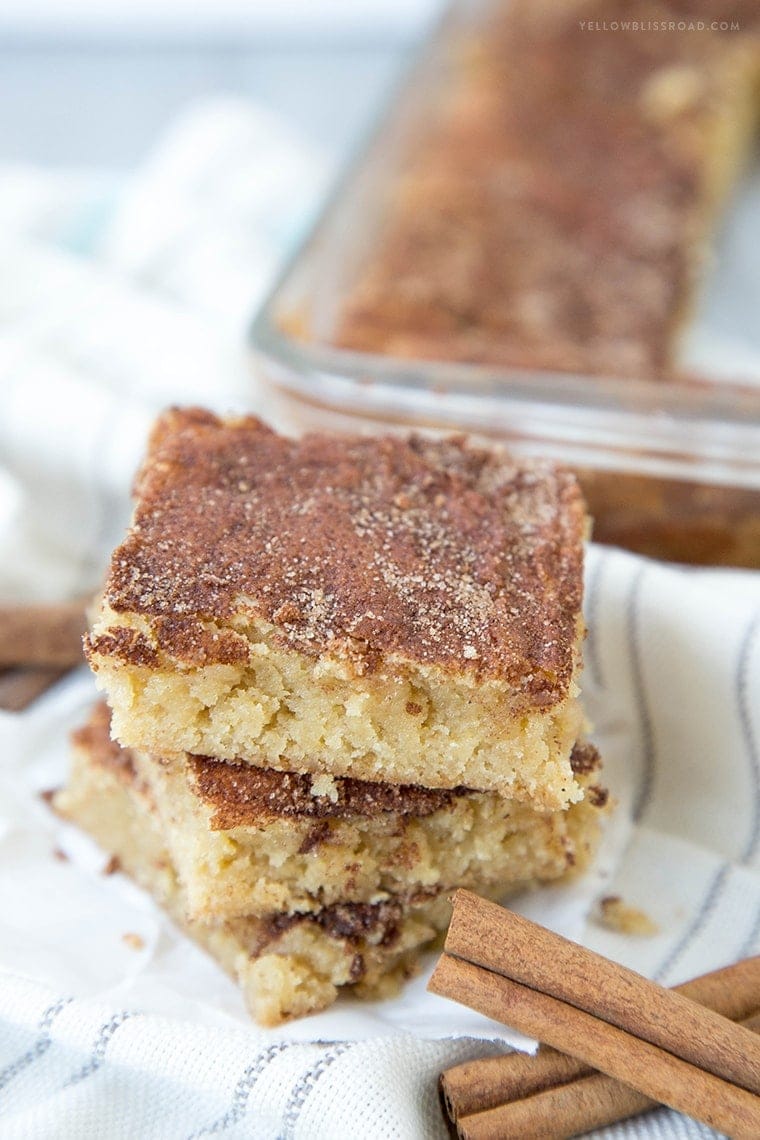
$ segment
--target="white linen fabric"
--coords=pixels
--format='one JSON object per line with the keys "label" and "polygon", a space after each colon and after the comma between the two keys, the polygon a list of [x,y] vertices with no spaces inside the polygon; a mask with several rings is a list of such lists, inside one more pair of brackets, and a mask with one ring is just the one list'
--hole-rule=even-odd
{"label": "white linen fabric", "polygon": [[[266,1138],[431,1138],[445,1136],[434,1088],[438,1072],[461,1060],[502,1050],[513,1038],[503,1027],[426,993],[424,974],[396,1001],[374,1004],[342,1001],[326,1013],[273,1032],[251,1026],[235,988],[206,956],[180,936],[145,895],[121,875],[103,876],[104,856],[82,835],[54,818],[37,793],[65,779],[68,735],[95,698],[94,682],[82,667],[21,714],[0,713],[0,1134],[5,1138],[184,1138],[214,1135]],[[283,253],[298,235],[320,195],[325,175],[319,159],[266,114],[229,100],[202,106],[182,120],[129,183],[79,172],[55,176],[28,169],[0,170],[0,381],[0,598],[63,598],[95,588],[129,516],[129,487],[153,416],[165,404],[199,402],[221,411],[247,409],[272,417],[246,359],[244,331],[250,313]],[[537,891],[515,903],[525,913],[668,985],[760,950],[760,574],[675,568],[592,546],[587,575],[586,699],[617,804],[597,867],[573,885]],[[658,928],[650,938],[614,933],[588,918],[602,895],[617,895],[646,912]],[[663,1109],[597,1134],[606,1137],[696,1137],[711,1131]]]}

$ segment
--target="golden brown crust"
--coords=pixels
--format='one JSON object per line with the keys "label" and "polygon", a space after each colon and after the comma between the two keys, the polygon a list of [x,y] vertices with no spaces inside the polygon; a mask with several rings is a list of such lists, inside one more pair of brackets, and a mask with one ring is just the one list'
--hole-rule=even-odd
{"label": "golden brown crust", "polygon": [[87,640],[91,660],[102,654],[154,668],[164,652],[181,664],[240,661],[247,649],[244,637],[220,625],[242,615],[272,623],[277,641],[304,654],[346,657],[361,671],[376,668],[388,655],[477,677],[506,680],[537,708],[549,707],[566,695],[575,663],[577,627],[582,597],[583,501],[573,474],[547,463],[514,460],[500,452],[469,446],[461,439],[307,436],[298,442],[278,436],[254,417],[224,420],[198,409],[171,410],[158,421],[137,486],[134,525],[113,558],[104,601],[115,611],[147,615],[156,644],[132,630],[109,629]]}

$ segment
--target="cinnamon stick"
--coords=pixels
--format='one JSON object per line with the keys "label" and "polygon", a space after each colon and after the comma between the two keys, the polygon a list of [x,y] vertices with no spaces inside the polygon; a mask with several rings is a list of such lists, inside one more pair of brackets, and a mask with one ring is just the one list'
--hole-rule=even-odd
{"label": "cinnamon stick", "polygon": [[452,1121],[474,1114],[480,1113],[592,1074],[594,1070],[583,1062],[548,1047],[543,1046],[533,1055],[517,1052],[465,1062],[442,1073],[439,1082],[439,1092],[448,1118]]}
{"label": "cinnamon stick", "polygon": [[680,1058],[759,1095],[760,1091],[760,1038],[713,1011],[626,968],[467,890],[458,890],[455,895],[452,920],[445,944],[447,953],[500,974],[568,1004]]}
{"label": "cinnamon stick", "polygon": [[11,666],[39,666],[68,668],[83,662],[82,637],[86,629],[85,602],[81,599],[69,602],[27,605],[0,605],[0,668]]}
{"label": "cinnamon stick", "polygon": [[[648,1098],[691,1116],[738,1140],[755,1140],[760,1134],[760,1097],[659,1047],[566,1002],[522,984],[493,971],[443,953],[427,987],[433,992],[460,1002],[578,1059],[644,1094]],[[754,1035],[740,1026],[734,1028],[754,1041]]]}
{"label": "cinnamon stick", "polygon": [[0,671],[0,710],[12,712],[21,712],[60,679],[67,670],[54,667],[35,667],[20,669],[8,669]]}
{"label": "cinnamon stick", "polygon": [[[451,1120],[482,1112],[593,1073],[592,1069],[582,1062],[543,1045],[533,1056],[517,1052],[465,1062],[442,1073],[439,1084],[442,1101]],[[688,981],[674,988],[676,992],[734,1021],[743,1021],[760,1008],[760,956],[754,956]]]}
{"label": "cinnamon stick", "polygon": [[[480,1111],[460,1116],[455,1120],[457,1137],[461,1140],[501,1140],[506,1136],[530,1137],[536,1140],[560,1140],[611,1125],[657,1107],[657,1103],[639,1092],[608,1076],[586,1070],[588,1074],[562,1084]],[[760,1014],[743,1021],[744,1026],[756,1033],[760,1032]]]}

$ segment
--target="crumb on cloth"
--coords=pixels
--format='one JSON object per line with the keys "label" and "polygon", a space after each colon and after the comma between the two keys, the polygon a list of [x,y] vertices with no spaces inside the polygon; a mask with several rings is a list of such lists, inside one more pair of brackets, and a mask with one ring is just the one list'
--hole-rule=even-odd
{"label": "crumb on cloth", "polygon": [[609,929],[619,933],[643,937],[652,936],[659,932],[659,927],[643,909],[627,903],[619,896],[606,896],[600,900],[597,917],[599,924]]}
{"label": "crumb on cloth", "polygon": [[142,950],[145,946],[145,941],[141,935],[133,932],[127,932],[122,937],[122,941],[131,949],[137,951]]}

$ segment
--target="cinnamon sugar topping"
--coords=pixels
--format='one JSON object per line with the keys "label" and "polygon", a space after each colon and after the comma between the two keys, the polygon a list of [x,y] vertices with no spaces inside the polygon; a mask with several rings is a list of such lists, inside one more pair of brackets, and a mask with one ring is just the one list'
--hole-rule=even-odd
{"label": "cinnamon sugar topping", "polygon": [[[337,799],[315,794],[312,776],[228,763],[204,757],[190,757],[188,762],[197,793],[213,809],[212,828],[219,831],[261,822],[272,817],[342,819],[359,816],[369,817],[385,813],[423,817],[449,806],[456,797],[469,794],[467,789],[430,789],[417,786],[370,782],[349,778],[334,778]],[[326,837],[322,830],[319,842]]]}
{"label": "cinnamon sugar topping", "polygon": [[[150,618],[155,652],[192,664],[241,660],[250,646],[237,630],[250,618],[271,622],[279,642],[310,655],[330,654],[350,659],[359,671],[371,670],[388,654],[483,677],[505,679],[531,696],[536,705],[550,705],[565,693],[573,668],[576,625],[581,603],[581,547],[585,522],[582,499],[573,475],[544,462],[515,461],[501,453],[469,446],[462,440],[306,436],[300,442],[280,437],[252,416],[224,421],[202,410],[172,410],[161,418],[154,431],[148,458],[138,479],[135,524],[114,555],[105,600],[116,612],[132,611]],[[129,639],[117,628],[90,639],[90,650],[132,660]],[[129,631],[147,665],[148,647]]]}
{"label": "cinnamon sugar topping", "polygon": [[588,741],[580,741],[575,744],[571,753],[570,762],[573,773],[577,776],[587,776],[601,768],[601,760],[598,750],[595,745]]}

